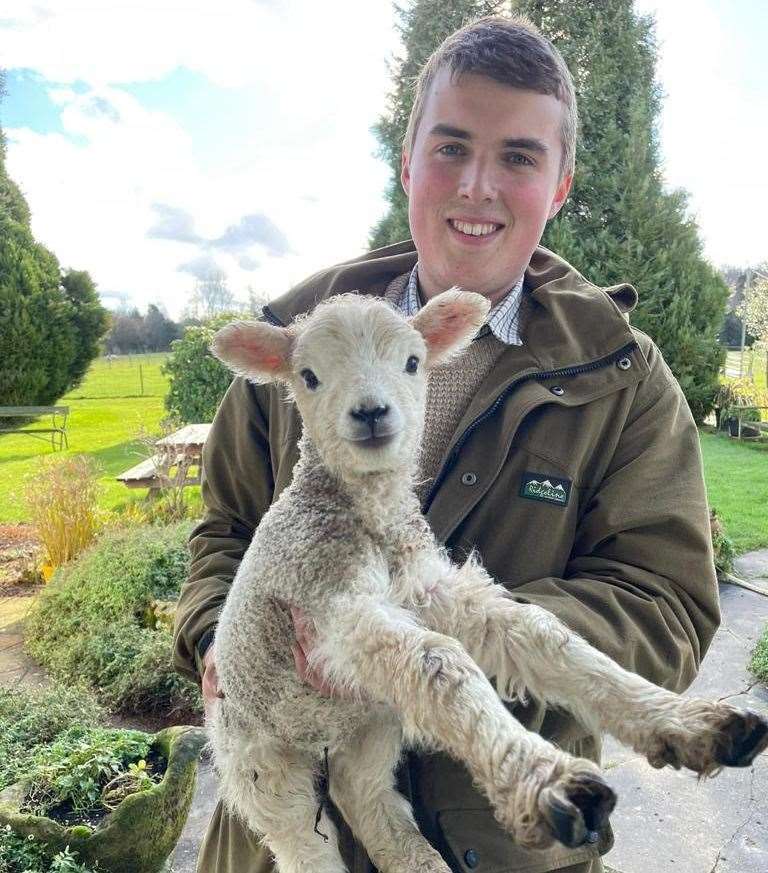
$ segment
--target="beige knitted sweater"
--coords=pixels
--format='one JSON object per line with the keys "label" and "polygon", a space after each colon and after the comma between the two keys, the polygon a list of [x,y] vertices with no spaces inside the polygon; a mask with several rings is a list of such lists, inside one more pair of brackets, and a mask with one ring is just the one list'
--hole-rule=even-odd
{"label": "beige knitted sweater", "polygon": [[[451,439],[474,394],[505,348],[505,344],[489,332],[482,332],[465,351],[444,365],[436,367],[429,372],[425,413],[425,424],[421,447],[417,493],[423,503],[440,469]],[[405,273],[392,281],[386,290],[385,297],[396,307],[401,298],[409,279],[410,273]]]}

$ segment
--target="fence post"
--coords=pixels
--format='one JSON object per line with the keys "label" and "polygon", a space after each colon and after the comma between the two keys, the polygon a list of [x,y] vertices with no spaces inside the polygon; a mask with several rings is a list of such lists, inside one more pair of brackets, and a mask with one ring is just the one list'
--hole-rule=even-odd
{"label": "fence post", "polygon": [[144,395],[144,391],[143,372],[141,363],[139,363],[140,390],[140,393],[143,398]]}

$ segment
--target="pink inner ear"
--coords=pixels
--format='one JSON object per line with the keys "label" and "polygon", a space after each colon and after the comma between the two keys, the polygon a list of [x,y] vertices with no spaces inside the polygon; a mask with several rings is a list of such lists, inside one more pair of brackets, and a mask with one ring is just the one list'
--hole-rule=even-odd
{"label": "pink inner ear", "polygon": [[276,356],[267,356],[263,358],[263,363],[264,367],[270,370],[275,371],[279,370],[283,363],[283,361],[280,357]]}

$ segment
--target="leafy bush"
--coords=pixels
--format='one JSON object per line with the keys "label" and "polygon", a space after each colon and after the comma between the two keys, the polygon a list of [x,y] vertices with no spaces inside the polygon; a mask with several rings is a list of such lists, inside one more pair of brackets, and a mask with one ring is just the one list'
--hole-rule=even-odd
{"label": "leafy bush", "polygon": [[26,483],[25,497],[35,531],[43,547],[45,563],[53,567],[59,567],[79,554],[95,539],[98,526],[97,493],[97,469],[92,459],[84,454],[61,458],[47,457],[42,460],[39,472]]}
{"label": "leafy bush", "polygon": [[171,355],[163,366],[163,372],[170,377],[170,384],[165,403],[170,414],[185,423],[203,423],[212,421],[219,404],[233,378],[231,372],[209,352],[212,337],[219,328],[243,316],[234,314],[224,314],[211,319],[203,325],[187,327],[183,337],[171,344]]}
{"label": "leafy bush", "polygon": [[749,668],[755,676],[764,683],[768,684],[768,626],[766,626],[762,636],[757,645],[753,653]]}
{"label": "leafy bush", "polygon": [[[768,406],[768,391],[754,384],[751,380],[744,378],[737,379],[727,379],[720,383],[715,400],[715,408],[717,412],[718,426],[725,427],[729,418],[738,416],[739,410],[745,407],[755,407]],[[747,415],[742,415],[742,420],[760,420],[760,414],[758,410],[753,410],[755,416],[750,419]]]}
{"label": "leafy bush", "polygon": [[105,717],[105,712],[92,695],[79,686],[55,685],[49,689],[23,692],[0,688],[0,790],[18,781],[27,768],[32,757],[37,749],[53,741],[64,732],[74,727],[97,723]]}
{"label": "leafy bush", "polygon": [[76,856],[68,847],[51,857],[44,848],[32,835],[22,837],[18,835],[8,825],[0,831],[0,873],[99,873],[100,868],[91,868],[79,863]]}
{"label": "leafy bush", "polygon": [[129,766],[146,758],[150,748],[151,736],[140,731],[98,728],[72,727],[62,734],[50,744],[37,749],[22,779],[26,792],[21,811],[37,815],[48,815],[54,810],[65,805],[73,812],[83,815],[106,808],[101,803],[102,793],[115,778],[129,773]]}
{"label": "leafy bush", "polygon": [[716,572],[718,576],[730,574],[733,570],[733,562],[736,555],[735,546],[725,530],[722,520],[714,508],[710,512],[710,526]]}
{"label": "leafy bush", "polygon": [[144,617],[152,599],[175,600],[188,571],[187,539],[192,525],[187,521],[167,528],[141,527],[109,532],[76,560],[61,568],[32,608],[26,627],[26,646],[29,653],[63,681],[85,680],[109,709],[166,715],[201,711],[197,686],[177,674],[171,664],[171,634],[165,627],[147,628]]}

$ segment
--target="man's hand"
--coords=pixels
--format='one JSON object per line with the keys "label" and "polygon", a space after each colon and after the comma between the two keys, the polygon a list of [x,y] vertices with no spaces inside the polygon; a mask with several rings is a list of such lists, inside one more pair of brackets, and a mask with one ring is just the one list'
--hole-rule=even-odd
{"label": "man's hand", "polygon": [[297,674],[301,681],[309,685],[322,696],[329,697],[342,697],[327,680],[323,674],[315,669],[311,669],[308,664],[308,659],[315,644],[315,630],[313,622],[298,607],[290,606],[296,640],[291,647],[294,659]]}
{"label": "man's hand", "polygon": [[219,690],[217,672],[216,670],[214,646],[212,644],[203,657],[204,672],[202,678],[202,692],[205,711],[207,717],[210,709],[217,699],[223,698],[224,694]]}

